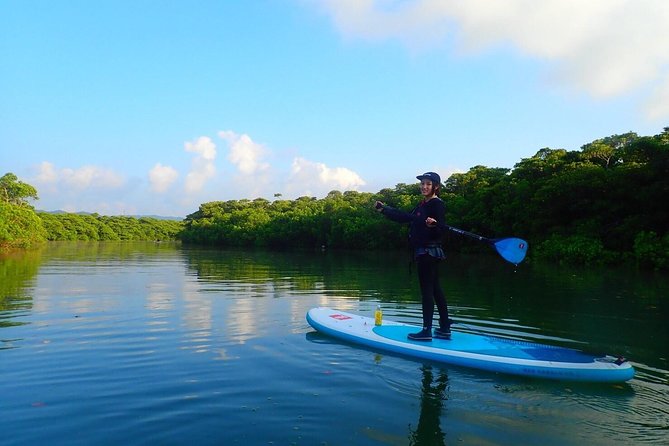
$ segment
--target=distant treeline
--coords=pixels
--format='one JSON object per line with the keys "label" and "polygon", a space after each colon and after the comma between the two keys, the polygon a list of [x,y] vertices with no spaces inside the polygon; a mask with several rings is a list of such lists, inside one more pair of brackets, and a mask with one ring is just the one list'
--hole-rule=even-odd
{"label": "distant treeline", "polygon": [[[528,257],[583,264],[634,262],[640,266],[661,269],[669,269],[669,208],[665,204],[669,195],[669,127],[660,134],[650,137],[640,137],[633,132],[603,138],[584,145],[579,151],[543,148],[530,158],[523,159],[511,169],[476,166],[465,173],[452,174],[444,183],[441,195],[447,205],[447,224],[489,237],[515,236],[527,239],[531,246]],[[375,200],[410,211],[421,198],[418,183],[402,184],[373,193],[331,191],[325,198],[303,197],[293,200],[235,200],[204,203],[182,222],[151,218],[111,217],[92,215],[35,213],[26,202],[27,198],[38,198],[35,189],[8,174],[0,179],[0,246],[28,246],[41,240],[154,240],[177,239],[187,243],[226,247],[259,247],[279,249],[398,249],[406,246],[406,229],[381,217],[372,207]],[[481,248],[480,244],[450,234],[446,242],[449,250],[473,250]]]}
{"label": "distant treeline", "polygon": [[145,217],[109,216],[102,216],[95,214],[56,213],[36,212],[30,207],[10,205],[0,202],[0,251],[15,248],[29,248],[47,241],[158,241],[177,240],[184,226],[184,221],[179,221]]}
{"label": "distant treeline", "polygon": [[180,221],[143,217],[113,216],[102,216],[94,214],[51,213],[37,212],[47,233],[47,240],[52,241],[82,240],[87,241],[158,241],[175,240],[185,224]]}

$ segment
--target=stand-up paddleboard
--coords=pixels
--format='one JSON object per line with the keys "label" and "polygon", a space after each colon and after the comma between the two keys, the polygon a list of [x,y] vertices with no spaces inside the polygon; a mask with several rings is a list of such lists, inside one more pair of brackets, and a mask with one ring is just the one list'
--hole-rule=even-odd
{"label": "stand-up paddleboard", "polygon": [[391,321],[384,321],[382,325],[375,327],[375,319],[322,307],[309,310],[306,316],[308,323],[319,332],[350,342],[378,349],[409,356],[456,365],[503,373],[548,379],[590,382],[622,382],[632,379],[635,372],[631,364],[624,359],[606,355],[602,356],[593,355],[577,350],[486,335],[453,331],[451,340],[439,339],[435,338],[431,341],[414,341],[406,339],[408,334],[419,330],[417,326]]}

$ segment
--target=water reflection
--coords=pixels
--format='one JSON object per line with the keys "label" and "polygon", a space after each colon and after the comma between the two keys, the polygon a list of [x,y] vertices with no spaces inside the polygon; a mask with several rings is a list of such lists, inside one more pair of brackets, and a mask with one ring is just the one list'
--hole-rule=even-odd
{"label": "water reflection", "polygon": [[[278,253],[189,249],[167,244],[51,244],[45,251],[0,260],[0,391],[0,408],[17,444],[30,444],[75,433],[89,443],[129,444],[140,439],[185,443],[198,433],[215,444],[232,444],[230,431],[244,444],[268,444],[271,437],[278,444],[374,444],[356,435],[360,430],[382,432],[401,444],[442,445],[449,439],[474,439],[471,443],[522,444],[605,444],[619,442],[665,444],[669,415],[667,308],[669,291],[666,278],[632,272],[579,271],[524,265],[515,272],[497,259],[450,257],[446,265],[444,281],[457,320],[468,329],[562,344],[580,342],[578,346],[629,355],[639,373],[629,385],[599,392],[591,386],[549,384],[455,368],[429,365],[367,351],[314,333],[305,321],[305,311],[317,305],[370,315],[380,302],[386,318],[408,322],[420,321],[419,294],[402,261],[386,253]],[[378,370],[391,382],[400,382],[399,392],[378,391]],[[99,438],[112,419],[116,438]],[[40,430],[24,429],[29,423],[40,424]],[[387,410],[381,416],[370,400]],[[85,393],[88,399],[72,398]]]}
{"label": "water reflection", "polygon": [[444,402],[448,399],[447,395],[448,387],[448,378],[446,374],[443,370],[439,370],[435,373],[430,365],[424,365],[420,368],[423,374],[420,407],[420,413],[418,423],[415,429],[410,429],[409,444],[413,446],[434,446],[445,445],[445,434],[442,430],[441,423],[441,418]]}
{"label": "water reflection", "polygon": [[[24,324],[16,319],[26,311],[33,308],[33,299],[29,288],[38,273],[42,259],[40,251],[28,251],[26,252],[16,252],[0,254],[0,328]],[[2,343],[0,348],[4,348]]]}
{"label": "water reflection", "polygon": [[384,270],[386,264],[391,271],[397,268],[393,256],[381,253],[347,253],[293,252],[287,253],[262,251],[206,250],[186,249],[187,263],[189,269],[206,287],[207,291],[220,291],[230,287],[236,290],[243,286],[250,296],[265,296],[269,291],[275,296],[290,294],[312,293],[321,291],[325,294],[340,294],[343,290],[348,297],[379,298],[378,286],[393,283],[393,293],[382,298],[414,299],[410,286],[411,279],[405,275],[391,274],[379,278],[379,269]]}

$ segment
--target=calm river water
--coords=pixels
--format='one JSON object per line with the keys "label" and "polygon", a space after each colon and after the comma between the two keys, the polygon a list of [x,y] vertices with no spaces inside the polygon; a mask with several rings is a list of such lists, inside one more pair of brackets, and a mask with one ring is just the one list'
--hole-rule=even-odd
{"label": "calm river water", "polygon": [[409,275],[408,258],[400,253],[280,253],[192,249],[170,244],[138,243],[52,243],[45,250],[0,258],[0,445],[48,444],[275,445],[556,445],[669,444],[669,279],[667,275],[608,269],[576,269],[527,263],[515,268],[492,254],[467,257],[451,256],[443,266],[442,280],[456,322],[463,328],[629,357],[637,370],[636,378],[623,385],[592,385],[533,380],[423,362],[356,347],[313,332],[304,319],[308,308],[323,305],[370,315],[379,303],[385,318],[420,324],[420,309],[415,273]]}

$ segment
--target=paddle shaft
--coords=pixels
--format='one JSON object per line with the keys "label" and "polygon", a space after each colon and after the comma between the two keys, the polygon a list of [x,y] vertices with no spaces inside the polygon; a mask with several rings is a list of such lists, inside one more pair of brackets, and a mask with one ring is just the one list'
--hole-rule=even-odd
{"label": "paddle shaft", "polygon": [[459,234],[468,236],[472,238],[474,238],[480,241],[484,241],[489,243],[493,243],[495,242],[491,239],[487,238],[474,233],[469,232],[461,229],[446,225],[446,228],[450,230]]}

